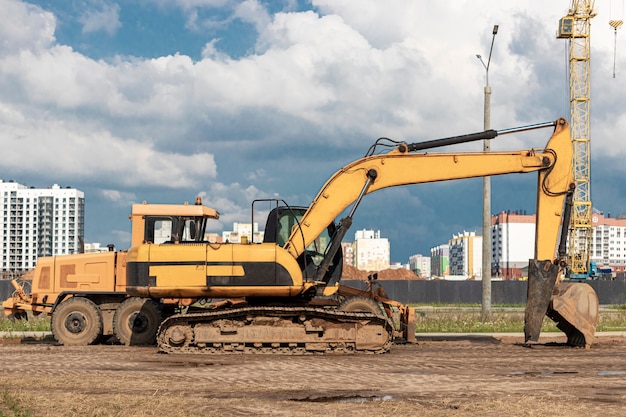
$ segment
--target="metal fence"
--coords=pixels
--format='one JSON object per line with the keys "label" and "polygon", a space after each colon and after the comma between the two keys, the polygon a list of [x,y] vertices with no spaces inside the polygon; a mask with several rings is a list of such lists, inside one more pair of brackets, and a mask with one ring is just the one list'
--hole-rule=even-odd
{"label": "metal fence", "polygon": [[0,281],[0,302],[1,302],[12,296],[14,289],[12,285],[11,284],[11,280],[5,279],[1,280]]}
{"label": "metal fence", "polygon": [[[478,281],[451,281],[439,280],[433,281],[403,280],[401,281],[380,281],[383,287],[390,298],[403,303],[422,304],[480,304],[482,299],[482,283]],[[526,304],[526,281],[492,281],[492,304]],[[595,290],[598,295],[600,304],[607,305],[622,305],[626,303],[626,280],[593,280],[588,282]],[[14,290],[9,280],[0,280],[0,301],[5,300],[12,295]],[[365,281],[342,281],[342,283],[358,288],[365,288]]]}
{"label": "metal fence", "polygon": [[[390,298],[403,303],[428,304],[480,304],[482,299],[482,281],[455,281],[437,280],[431,281],[405,280],[403,281],[380,281],[383,287]],[[523,281],[492,281],[492,304],[526,304],[527,283]],[[586,282],[592,286],[598,295],[600,304],[607,305],[622,305],[626,303],[626,280],[591,280]],[[343,284],[349,285],[359,288],[365,288],[365,281],[342,281]]]}

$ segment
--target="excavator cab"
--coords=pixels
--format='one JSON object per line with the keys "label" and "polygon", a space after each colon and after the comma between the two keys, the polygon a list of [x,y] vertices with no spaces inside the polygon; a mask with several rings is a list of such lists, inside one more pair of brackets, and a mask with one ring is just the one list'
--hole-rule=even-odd
{"label": "excavator cab", "polygon": [[151,242],[156,244],[167,243],[194,242],[203,242],[207,222],[207,218],[200,216],[146,216],[145,223],[145,241]]}
{"label": "excavator cab", "polygon": [[[335,251],[331,251],[333,239],[337,232],[337,227],[332,221],[313,242],[307,246],[304,252],[299,256],[297,260],[303,272],[303,276],[305,280],[314,280],[326,257],[332,257],[329,269],[328,269],[321,280],[327,284],[338,282],[342,275],[343,256],[341,248]],[[308,208],[304,207],[278,206],[270,211],[267,220],[263,242],[273,242],[282,247],[286,244],[292,232],[300,229],[300,221]]]}

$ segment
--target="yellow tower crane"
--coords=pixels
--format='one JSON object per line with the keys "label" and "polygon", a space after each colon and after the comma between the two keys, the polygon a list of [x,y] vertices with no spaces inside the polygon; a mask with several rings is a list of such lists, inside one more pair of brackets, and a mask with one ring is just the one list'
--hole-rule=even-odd
{"label": "yellow tower crane", "polygon": [[594,0],[572,0],[571,7],[567,15],[560,19],[557,38],[569,39],[570,126],[573,150],[573,163],[574,179],[576,186],[571,221],[568,245],[569,249],[567,277],[572,278],[588,278],[596,274],[595,264],[591,263],[590,253],[592,234],[592,206],[590,190],[590,34],[590,21],[596,15],[594,11]]}

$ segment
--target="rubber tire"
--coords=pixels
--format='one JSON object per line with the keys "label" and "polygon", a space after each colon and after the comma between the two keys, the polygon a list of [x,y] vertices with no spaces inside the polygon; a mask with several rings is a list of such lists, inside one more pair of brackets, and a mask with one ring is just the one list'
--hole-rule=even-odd
{"label": "rubber tire", "polygon": [[358,296],[348,298],[342,302],[339,306],[339,311],[354,312],[368,312],[376,314],[384,317],[383,311],[378,303],[371,299],[366,297]]}
{"label": "rubber tire", "polygon": [[99,309],[97,305],[89,299],[82,297],[72,297],[62,302],[52,313],[51,326],[51,330],[54,337],[60,344],[67,346],[86,346],[92,344],[102,336],[103,332],[103,320]]}
{"label": "rubber tire", "polygon": [[113,326],[114,334],[121,343],[128,346],[153,345],[156,343],[156,335],[163,318],[162,310],[158,302],[148,298],[132,297],[122,302],[115,311],[113,319]]}

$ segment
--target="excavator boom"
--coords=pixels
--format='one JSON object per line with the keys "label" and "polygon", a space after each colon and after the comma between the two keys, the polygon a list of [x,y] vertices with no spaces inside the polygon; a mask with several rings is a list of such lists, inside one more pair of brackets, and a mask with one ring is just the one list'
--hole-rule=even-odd
{"label": "excavator boom", "polygon": [[[350,205],[360,200],[363,196],[385,188],[432,182],[516,173],[539,172],[537,199],[538,230],[542,235],[542,239],[537,239],[535,256],[553,260],[555,255],[565,195],[572,184],[571,160],[572,152],[567,122],[563,118],[554,123],[538,125],[539,127],[554,126],[556,130],[543,150],[524,150],[512,152],[440,153],[414,153],[410,151],[452,144],[451,138],[427,142],[428,146],[410,145],[401,145],[389,153],[364,157],[345,166],[334,174],[322,188],[303,217],[298,228],[294,229],[285,247],[296,259],[316,237]],[[461,136],[458,143],[496,136],[487,130],[480,135],[476,134]],[[552,236],[543,236],[549,232]]]}
{"label": "excavator boom", "polygon": [[386,188],[413,184],[516,173],[538,172],[536,210],[535,258],[529,261],[529,275],[525,325],[526,342],[538,340],[544,315],[548,316],[557,322],[559,328],[567,334],[569,344],[590,346],[596,326],[598,306],[596,293],[587,284],[557,284],[557,278],[567,261],[564,247],[557,252],[557,244],[564,245],[569,220],[564,220],[563,216],[570,216],[571,205],[564,205],[565,199],[573,194],[572,148],[569,127],[563,118],[555,122],[502,131],[506,133],[550,126],[554,126],[554,132],[544,149],[511,152],[469,153],[411,153],[422,150],[494,137],[499,133],[493,130],[472,134],[407,145],[403,144],[387,154],[367,156],[344,167],[333,175],[322,188],[303,217],[298,227],[294,229],[285,247],[294,257],[298,257],[326,225],[353,203],[352,213],[339,224],[351,225],[351,217],[363,195]]}

